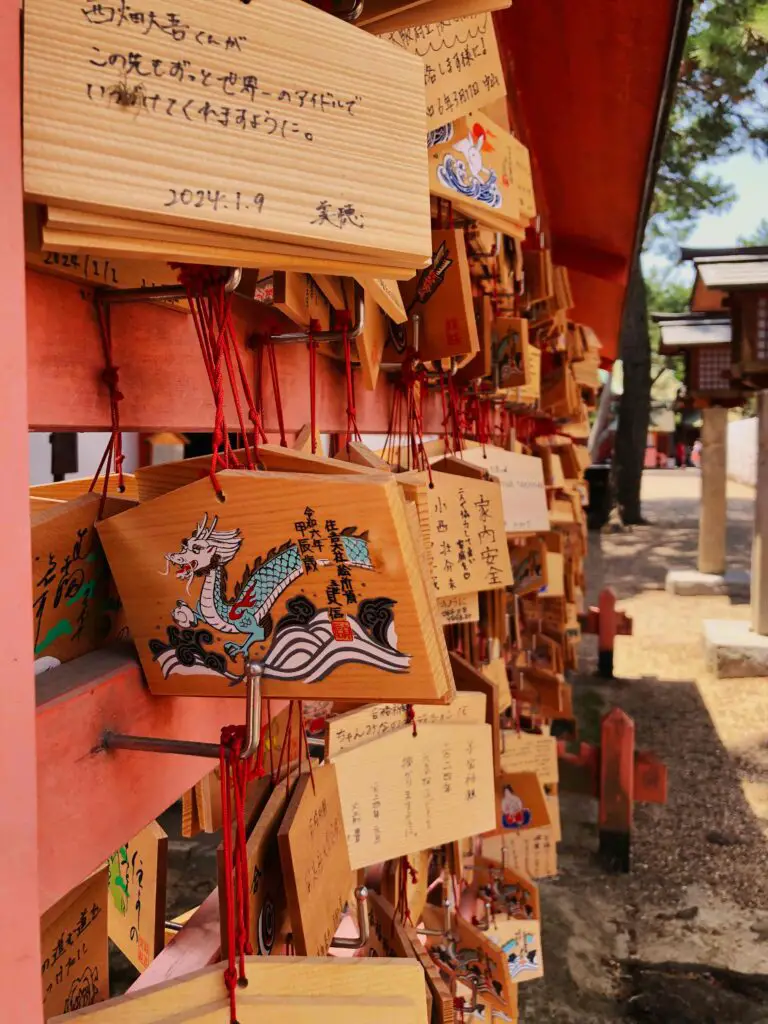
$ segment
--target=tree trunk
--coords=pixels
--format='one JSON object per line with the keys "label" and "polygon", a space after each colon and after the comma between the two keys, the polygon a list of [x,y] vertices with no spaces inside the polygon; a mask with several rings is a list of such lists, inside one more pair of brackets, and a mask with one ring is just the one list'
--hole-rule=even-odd
{"label": "tree trunk", "polygon": [[646,288],[638,255],[630,276],[620,340],[620,355],[623,365],[623,394],[620,399],[618,423],[614,455],[614,485],[619,513],[624,524],[638,524],[643,522],[640,495],[650,415],[651,363],[650,339],[648,327]]}

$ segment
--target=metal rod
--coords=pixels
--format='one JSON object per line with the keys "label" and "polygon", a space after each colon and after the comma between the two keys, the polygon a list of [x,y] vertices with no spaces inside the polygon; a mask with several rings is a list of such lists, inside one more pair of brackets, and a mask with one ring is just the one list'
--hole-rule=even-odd
{"label": "metal rod", "polygon": [[[217,760],[220,755],[220,744],[212,743],[130,735],[105,731],[102,737],[102,747],[107,750],[117,749],[212,758]],[[257,752],[261,736],[261,677],[263,670],[259,664],[249,661],[246,666],[245,676],[246,688],[246,743],[239,757],[245,761]]]}
{"label": "metal rod", "polygon": [[359,934],[358,938],[334,938],[330,945],[335,948],[354,950],[363,948],[369,940],[369,924],[367,906],[368,889],[363,886],[355,889],[355,895],[357,907],[357,921]]}
{"label": "metal rod", "polygon": [[[184,299],[187,295],[186,289],[182,284],[125,289],[97,288],[93,291],[96,298],[108,305],[125,304],[141,301],[158,300],[173,300]],[[232,292],[239,285],[242,274],[242,268],[232,268],[225,284],[225,291]]]}
{"label": "metal rod", "polygon": [[[356,340],[363,331],[365,322],[364,307],[364,291],[356,282],[354,291],[356,322],[346,333],[346,338],[351,341]],[[308,341],[309,337],[308,331],[304,330],[298,332],[274,335],[270,335],[270,341],[280,344]],[[343,341],[345,335],[343,331],[330,330],[317,332],[312,335],[312,340],[319,343],[326,343]]]}

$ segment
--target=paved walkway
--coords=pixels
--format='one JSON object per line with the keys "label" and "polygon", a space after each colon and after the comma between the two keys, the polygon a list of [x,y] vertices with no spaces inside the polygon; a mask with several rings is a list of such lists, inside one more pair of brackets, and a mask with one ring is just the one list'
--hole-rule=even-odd
{"label": "paved walkway", "polygon": [[[651,524],[622,534],[591,534],[587,577],[592,603],[603,586],[611,585],[634,624],[634,635],[617,639],[615,684],[599,684],[589,675],[596,662],[595,639],[585,639],[581,649],[585,675],[577,682],[577,700],[585,739],[592,739],[601,713],[618,704],[635,718],[639,746],[654,751],[670,768],[670,793],[668,805],[638,807],[633,845],[633,870],[629,877],[606,876],[596,864],[596,814],[594,801],[571,797],[563,799],[564,836],[560,879],[543,885],[545,981],[524,986],[525,1021],[590,1024],[628,1020],[674,1024],[768,1022],[768,978],[743,978],[768,973],[768,679],[717,681],[705,673],[701,624],[705,618],[749,618],[749,607],[722,597],[681,598],[667,595],[663,588],[668,568],[696,568],[700,477],[697,470],[647,472],[644,481],[644,511]],[[728,567],[749,568],[753,510],[752,490],[736,484],[729,486]]]}

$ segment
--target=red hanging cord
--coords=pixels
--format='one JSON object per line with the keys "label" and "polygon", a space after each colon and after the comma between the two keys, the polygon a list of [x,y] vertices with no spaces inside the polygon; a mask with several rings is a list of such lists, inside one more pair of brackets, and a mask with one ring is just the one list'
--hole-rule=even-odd
{"label": "red hanging cord", "polygon": [[119,388],[119,368],[114,364],[113,355],[110,307],[96,298],[94,304],[105,367],[102,373],[102,379],[109,391],[111,430],[110,437],[101,460],[88,490],[92,492],[104,467],[104,479],[98,517],[102,517],[108,494],[109,478],[113,467],[118,477],[118,488],[121,494],[125,491],[123,471],[124,454],[122,448],[122,434],[120,426],[119,403],[125,398]]}
{"label": "red hanging cord", "polygon": [[351,342],[349,337],[350,315],[346,309],[337,313],[337,319],[342,329],[342,334],[345,364],[346,390],[347,403],[346,410],[346,447],[348,451],[351,440],[362,440],[356,421],[354,378],[351,354]]}
{"label": "red hanging cord", "polygon": [[310,397],[310,414],[311,448],[312,455],[317,453],[317,439],[316,430],[317,426],[316,413],[317,356],[318,344],[313,337],[321,328],[320,322],[311,318],[308,331],[309,375]]}
{"label": "red hanging cord", "polygon": [[[222,728],[219,755],[221,783],[222,825],[225,864],[232,870],[227,871],[226,896],[227,965],[224,976],[230,1004],[230,1024],[237,1024],[236,989],[247,985],[245,957],[253,952],[249,936],[249,876],[247,858],[245,818],[245,800],[248,781],[254,773],[249,763],[240,756],[245,742],[245,728],[241,726],[229,726]],[[257,758],[256,774],[263,774],[263,751],[265,730],[262,730]]]}
{"label": "red hanging cord", "polygon": [[267,353],[273,390],[276,411],[278,423],[281,447],[287,447],[287,443],[284,423],[284,419],[281,396],[278,370],[274,343],[270,341],[267,344]]}

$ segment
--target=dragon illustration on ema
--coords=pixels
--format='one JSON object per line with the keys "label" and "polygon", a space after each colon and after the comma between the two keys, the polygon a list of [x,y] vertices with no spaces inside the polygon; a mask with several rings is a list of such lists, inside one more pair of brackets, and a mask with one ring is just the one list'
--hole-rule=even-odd
{"label": "dragon illustration on ema", "polygon": [[[383,597],[359,601],[356,615],[348,614],[339,626],[326,609],[319,609],[303,594],[287,601],[286,614],[274,625],[271,610],[282,594],[297,580],[318,568],[332,566],[374,571],[367,536],[350,526],[339,533],[333,559],[314,558],[309,570],[297,543],[289,541],[257,558],[252,566],[248,566],[229,597],[227,568],[242,548],[243,537],[239,529],[218,530],[218,516],[209,521],[206,513],[189,538],[184,538],[178,551],[166,554],[165,576],[174,568],[178,580],[185,583],[189,594],[194,581],[202,581],[196,605],[179,599],[171,612],[175,625],[167,628],[168,644],[153,638],[148,645],[166,678],[172,674],[206,673],[225,676],[234,684],[242,677],[229,669],[228,661],[247,660],[253,644],[271,640],[270,647],[260,664],[265,676],[290,681],[317,682],[343,662],[367,664],[393,672],[407,672],[411,658],[397,650],[392,600]],[[212,643],[216,632],[234,637],[224,644],[225,657],[204,647]]]}

